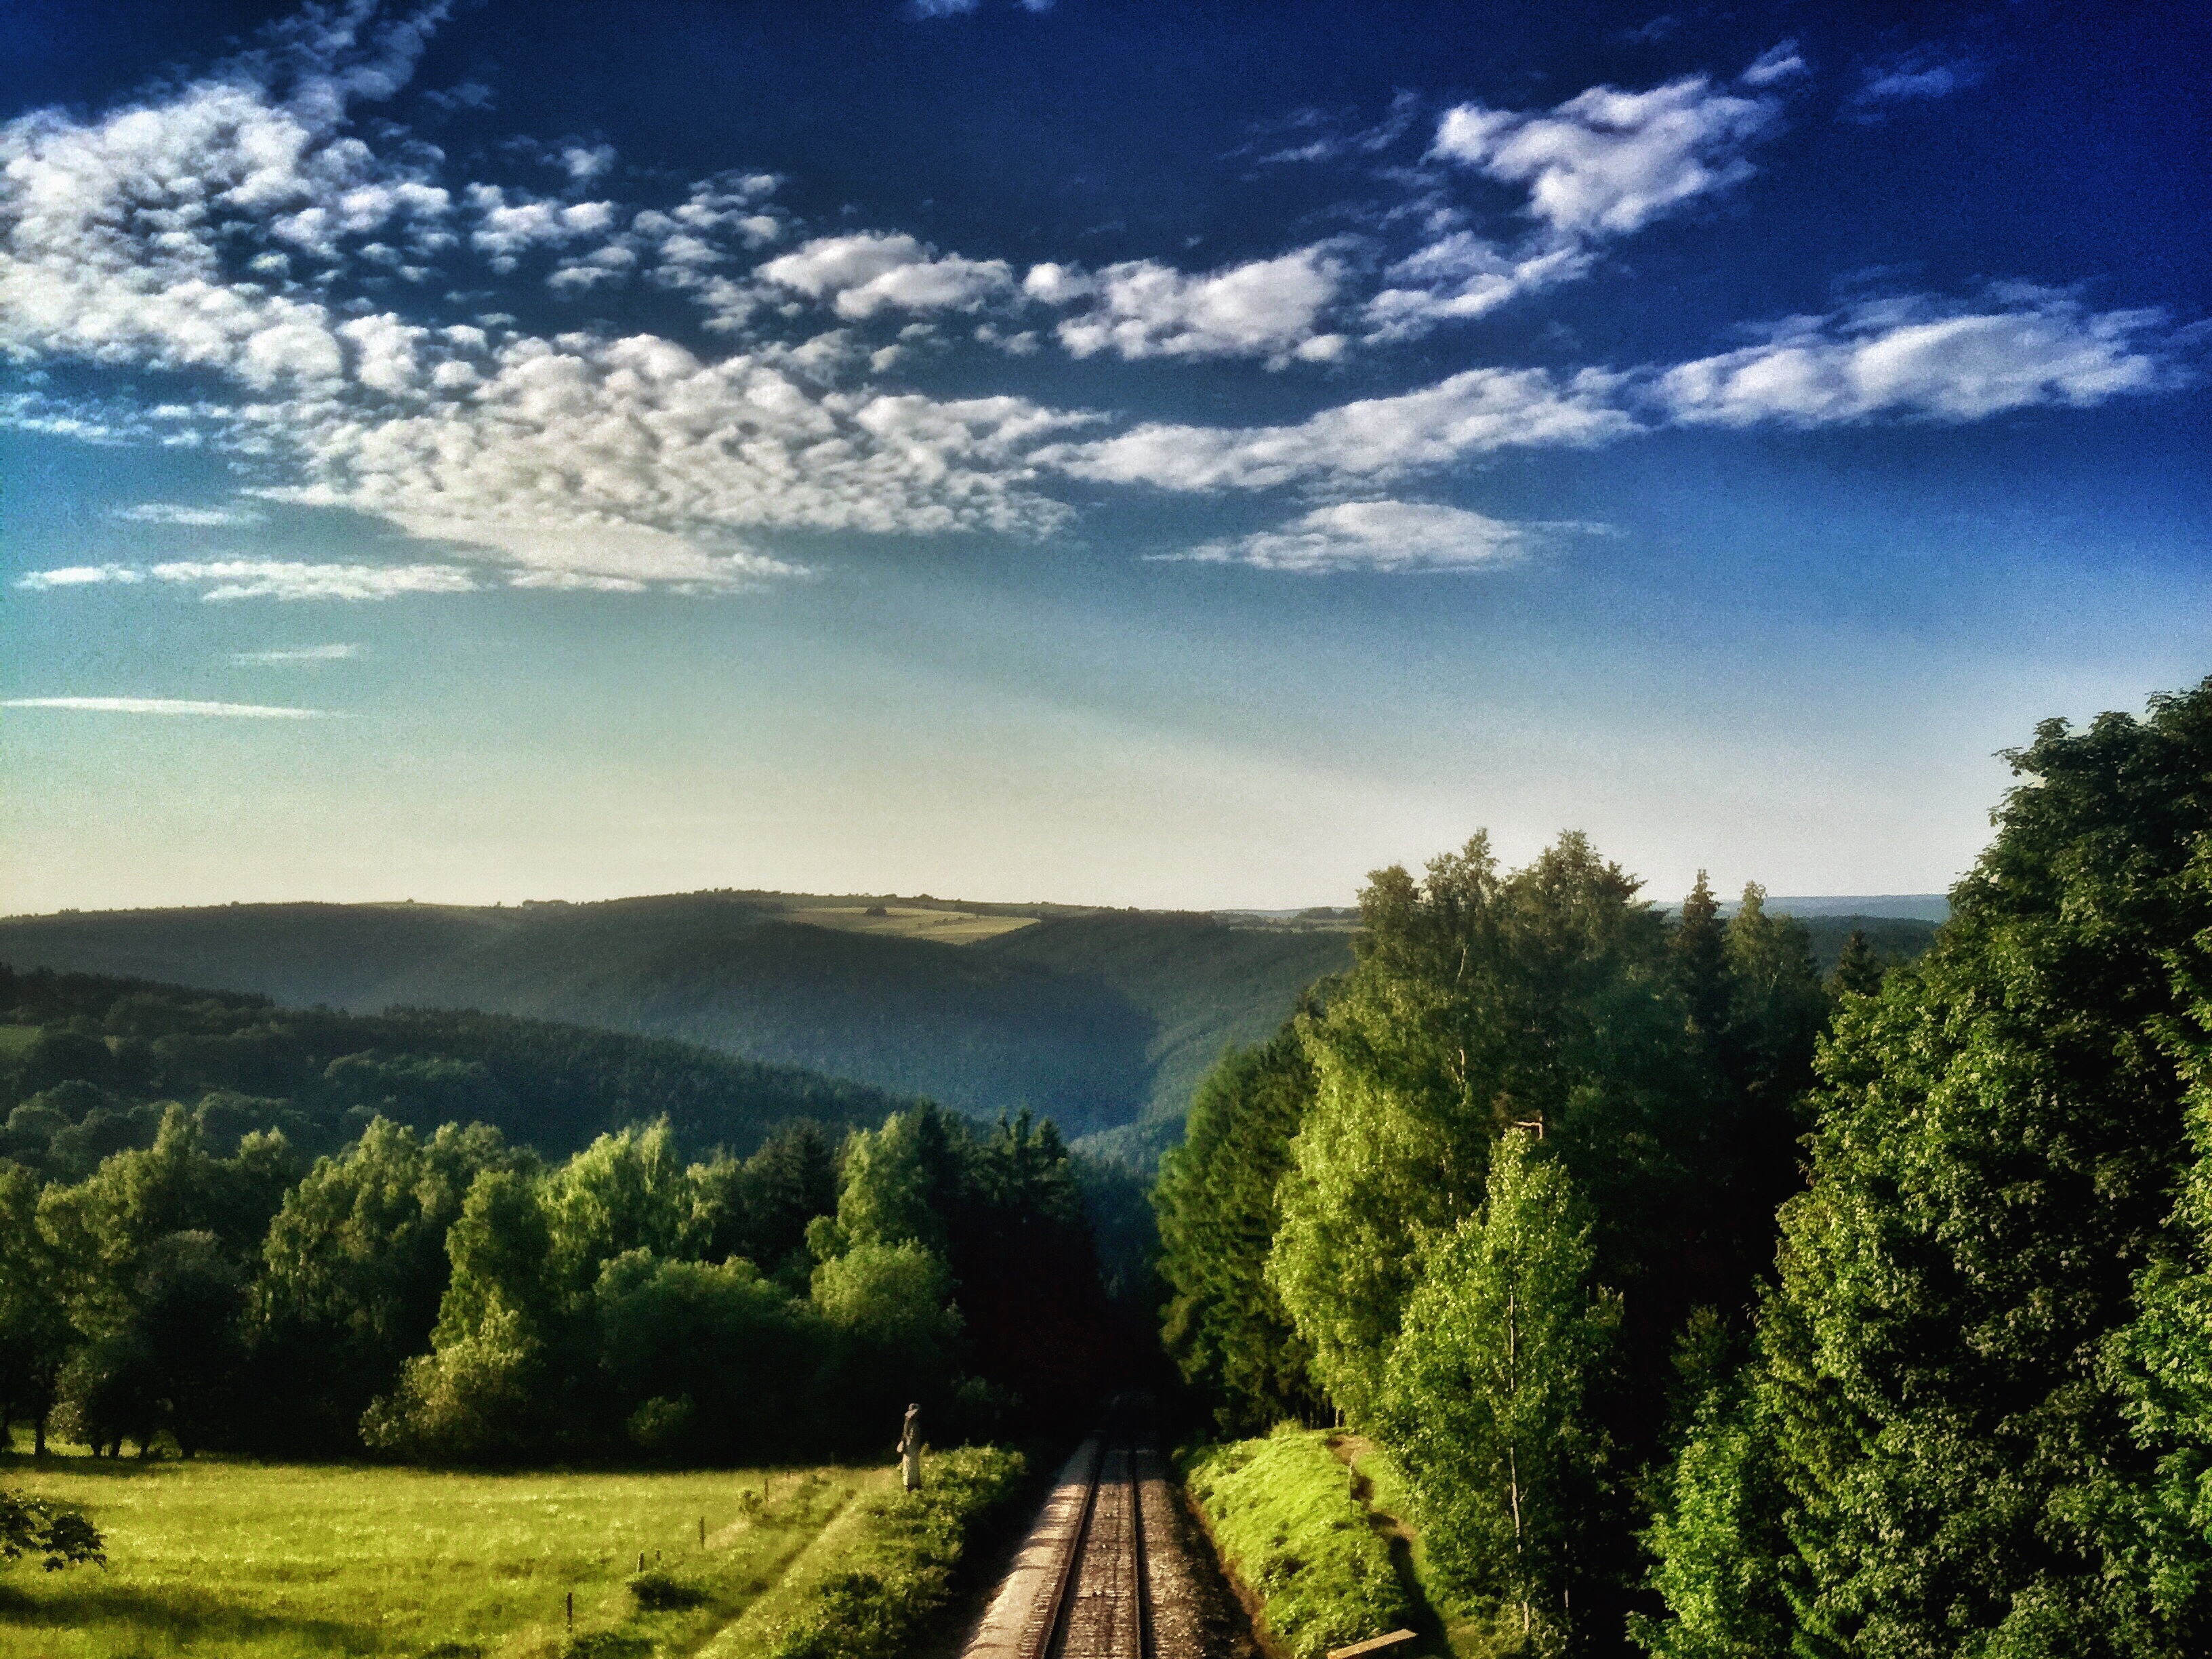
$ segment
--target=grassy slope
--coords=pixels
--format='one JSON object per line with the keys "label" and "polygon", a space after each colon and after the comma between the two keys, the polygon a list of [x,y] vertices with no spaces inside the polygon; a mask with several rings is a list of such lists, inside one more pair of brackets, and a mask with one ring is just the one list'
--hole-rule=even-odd
{"label": "grassy slope", "polygon": [[1186,1471],[1187,1484],[1231,1572],[1257,1606],[1261,1633],[1273,1647],[1297,1659],[1316,1659],[1328,1650],[1384,1633],[1406,1623],[1412,1613],[1386,1543],[1352,1495],[1346,1470],[1332,1453],[1327,1433],[1285,1428],[1267,1437],[1212,1448],[1193,1459]]}
{"label": "grassy slope", "polygon": [[[574,1591],[578,1631],[609,1636],[604,1651],[624,1651],[623,1638],[645,1638],[672,1653],[692,1653],[783,1579],[785,1571],[833,1518],[890,1482],[888,1469],[647,1474],[465,1474],[379,1468],[246,1464],[216,1461],[119,1465],[73,1458],[17,1463],[9,1477],[31,1492],[83,1505],[106,1534],[109,1567],[50,1575],[15,1568],[0,1577],[0,1656],[93,1659],[125,1655],[236,1655],[264,1659],[325,1655],[552,1655],[563,1646],[562,1597]],[[639,1615],[625,1585],[641,1552],[661,1551],[663,1570],[707,1594],[696,1609]],[[749,1510],[741,1496],[767,1486],[767,1503]],[[711,1535],[706,1551],[697,1545],[702,1516]]]}

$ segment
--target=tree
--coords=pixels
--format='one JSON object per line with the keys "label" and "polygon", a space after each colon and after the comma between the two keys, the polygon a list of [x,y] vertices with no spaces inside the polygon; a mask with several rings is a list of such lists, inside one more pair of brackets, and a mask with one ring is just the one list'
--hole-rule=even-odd
{"label": "tree", "polygon": [[252,1323],[261,1410],[253,1438],[257,1443],[337,1451],[354,1446],[362,1413],[374,1397],[392,1387],[402,1363],[427,1346],[450,1272],[445,1239],[477,1175],[490,1168],[524,1173],[536,1166],[529,1154],[507,1148],[496,1129],[446,1124],[425,1141],[413,1130],[378,1116],[342,1156],[321,1158],[288,1194],[267,1234]]}
{"label": "tree", "polygon": [[[839,1424],[834,1418],[846,1401],[824,1363],[829,1346],[805,1301],[794,1299],[741,1258],[718,1263],[659,1260],[639,1249],[604,1263],[593,1291],[598,1367],[613,1393],[605,1409],[634,1449],[655,1455],[720,1460],[788,1460],[817,1449]],[[893,1389],[908,1379],[891,1376]]]}
{"label": "tree", "polygon": [[1185,1379],[1208,1398],[1218,1429],[1227,1434],[1256,1435],[1282,1419],[1317,1420],[1325,1408],[1310,1377],[1312,1351],[1298,1334],[1265,1271],[1280,1217],[1277,1190],[1316,1085],[1303,1040],[1294,1021],[1265,1045],[1230,1053],[1209,1073],[1193,1097],[1184,1142],[1165,1153],[1152,1197],[1160,1231],[1159,1273],[1171,1291],[1163,1316],[1162,1340]]}
{"label": "tree", "polygon": [[1648,1583],[1669,1616],[1631,1615],[1631,1637],[1657,1659],[1777,1659],[1790,1651],[1795,1623],[1790,1594],[1794,1559],[1785,1526],[1788,1496],[1782,1481],[1769,1373],[1742,1361],[1726,1322],[1708,1308],[1686,1322],[1678,1355],[1679,1401],[1671,1462],[1654,1473],[1655,1515],[1642,1540],[1653,1562]]}
{"label": "tree", "polygon": [[[2051,720],[2010,761],[2021,780],[1999,811],[1996,839],[1953,896],[1954,915],[1920,965],[1887,974],[1877,995],[1844,997],[1821,1055],[1810,1188],[1784,1206],[1781,1287],[1761,1324],[1761,1363],[1789,1502],[1796,1645],[1808,1654],[2165,1655],[2202,1648],[2206,1628],[2191,1567],[2153,1575],[2131,1495],[2159,1488],[2162,1404],[2115,1378],[2112,1355],[2144,1301],[2136,1362],[2150,1382],[2186,1384],[2187,1355],[2160,1342],[2161,1263],[2174,1255],[2168,1217],[2190,1163],[2184,1112],[2188,1076],[2171,1040],[2186,1008],[2172,969],[2212,921],[2212,893],[2191,871],[2212,812],[2212,681],[2184,696],[2155,699],[2144,720],[2108,714],[2080,732]],[[2179,1431],[2162,1448],[2186,1485],[2189,1445]],[[2180,1416],[2187,1386],[2166,1396]]]}
{"label": "tree", "polygon": [[1708,1040],[1717,1042],[1729,1024],[1730,996],[1728,971],[1727,929],[1720,919],[1720,906],[1710,886],[1706,871],[1700,869],[1692,892],[1686,896],[1668,945],[1675,976],[1693,1027]]}
{"label": "tree", "polygon": [[[1317,1083],[1279,1191],[1283,1218],[1266,1270],[1300,1335],[1313,1346],[1315,1379],[1357,1421],[1370,1414],[1424,1239],[1449,1231],[1481,1206],[1492,1145],[1506,1128],[1539,1126],[1592,1205],[1607,1277],[1634,1298],[1637,1285],[1683,1282],[1685,1233],[1695,1221],[1686,1165],[1699,1127],[1703,1089],[1669,963],[1664,920],[1635,896],[1638,884],[1571,833],[1524,869],[1501,878],[1484,836],[1431,863],[1422,883],[1398,866],[1374,873],[1360,898],[1364,929],[1355,968],[1332,993],[1326,1013],[1302,1024]],[[1664,1352],[1663,1323],[1648,1339]]]}
{"label": "tree", "polygon": [[1438,1238],[1428,1251],[1388,1364],[1378,1425],[1414,1493],[1430,1560],[1454,1589],[1535,1651],[1558,1650],[1573,1634],[1575,1589],[1587,1588],[1591,1564],[1584,1542],[1601,1534],[1609,1449],[1586,1401],[1620,1317],[1619,1299],[1593,1285],[1591,1229],[1559,1163],[1540,1154],[1531,1133],[1510,1129],[1493,1149],[1483,1212]]}
{"label": "tree", "polygon": [[[2189,1158],[2172,1215],[2136,1281],[2136,1317],[2108,1344],[2109,1361],[2135,1438],[2154,1461],[2151,1469],[2122,1500],[2121,1549],[2133,1574],[2146,1583],[2160,1617],[2195,1650],[2212,1643],[2212,933],[2201,933],[2173,957],[2185,1011],[2164,1027],[2164,1040],[2189,1084],[2185,1113]],[[2191,861],[2187,884],[2201,896],[2212,891],[2212,844],[2200,844]]]}
{"label": "tree", "polygon": [[1873,994],[1879,990],[1885,968],[1863,929],[1854,928],[1847,937],[1828,983],[1832,996]]}
{"label": "tree", "polygon": [[0,1432],[8,1420],[28,1419],[33,1425],[35,1455],[45,1455],[49,1418],[56,1402],[58,1377],[76,1339],[62,1293],[60,1263],[36,1221],[40,1186],[28,1170],[0,1160]]}
{"label": "tree", "polygon": [[370,1404],[360,1428],[364,1443],[379,1449],[443,1459],[487,1461],[519,1456],[549,1443],[557,1426],[558,1402],[547,1398],[549,1383],[560,1371],[549,1364],[549,1335],[558,1340],[561,1309],[552,1267],[551,1231],[535,1175],[495,1167],[477,1174],[445,1240],[452,1270],[432,1338],[433,1352],[407,1360],[394,1392]]}

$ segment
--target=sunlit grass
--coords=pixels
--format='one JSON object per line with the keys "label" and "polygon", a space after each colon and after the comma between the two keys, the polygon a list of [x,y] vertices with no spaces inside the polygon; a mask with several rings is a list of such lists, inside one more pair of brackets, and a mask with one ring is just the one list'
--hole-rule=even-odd
{"label": "sunlit grass", "polygon": [[[0,1655],[60,1659],[221,1654],[276,1659],[326,1655],[522,1656],[558,1653],[568,1640],[565,1597],[574,1594],[576,1632],[605,1638],[600,1651],[690,1653],[744,1611],[861,1492],[887,1486],[890,1471],[840,1468],[674,1474],[553,1473],[484,1474],[331,1466],[262,1465],[209,1459],[140,1464],[72,1458],[15,1459],[5,1477],[29,1492],[83,1507],[106,1535],[109,1566],[47,1575],[23,1564],[0,1571]],[[703,1596],[696,1607],[640,1613],[624,1582],[646,1561]]]}
{"label": "sunlit grass", "polygon": [[974,943],[1033,925],[1036,918],[1024,915],[988,915],[890,904],[882,906],[792,904],[784,909],[781,920],[836,930],[925,939],[954,945]]}

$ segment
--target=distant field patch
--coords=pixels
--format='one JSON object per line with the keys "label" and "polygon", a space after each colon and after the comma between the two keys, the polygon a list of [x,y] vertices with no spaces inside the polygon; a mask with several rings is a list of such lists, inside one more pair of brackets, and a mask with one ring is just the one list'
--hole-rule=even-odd
{"label": "distant field patch", "polygon": [[[219,1655],[282,1659],[337,1654],[550,1658],[569,1646],[563,1598],[574,1592],[576,1652],[692,1654],[735,1623],[804,1556],[818,1572],[824,1529],[865,1495],[890,1489],[889,1468],[653,1474],[444,1474],[404,1469],[255,1464],[215,1460],[138,1465],[67,1456],[40,1465],[13,1458],[0,1475],[29,1492],[83,1507],[106,1534],[109,1567],[48,1575],[20,1565],[0,1571],[0,1656],[60,1659],[119,1659],[120,1656]],[[641,1553],[679,1592],[646,1611],[629,1586]],[[733,1659],[768,1650],[732,1630],[714,1650]]]}
{"label": "distant field patch", "polygon": [[842,906],[794,906],[781,913],[786,921],[842,931],[918,939],[953,945],[965,945],[995,937],[1034,925],[1036,917],[1016,915],[993,915],[890,904]]}
{"label": "distant field patch", "polygon": [[40,1028],[35,1025],[0,1024],[0,1054],[14,1054],[28,1048],[38,1036]]}

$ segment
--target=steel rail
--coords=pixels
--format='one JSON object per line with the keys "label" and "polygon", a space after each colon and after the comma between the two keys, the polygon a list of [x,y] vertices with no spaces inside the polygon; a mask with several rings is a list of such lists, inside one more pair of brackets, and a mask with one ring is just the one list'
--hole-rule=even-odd
{"label": "steel rail", "polygon": [[1019,1659],[1047,1659],[1067,1610],[1067,1593],[1078,1572],[1095,1511],[1106,1452],[1103,1438],[1095,1444],[1090,1462],[1081,1512],[1053,1572],[1042,1609],[1042,1616],[1025,1633],[1018,1652]]}

